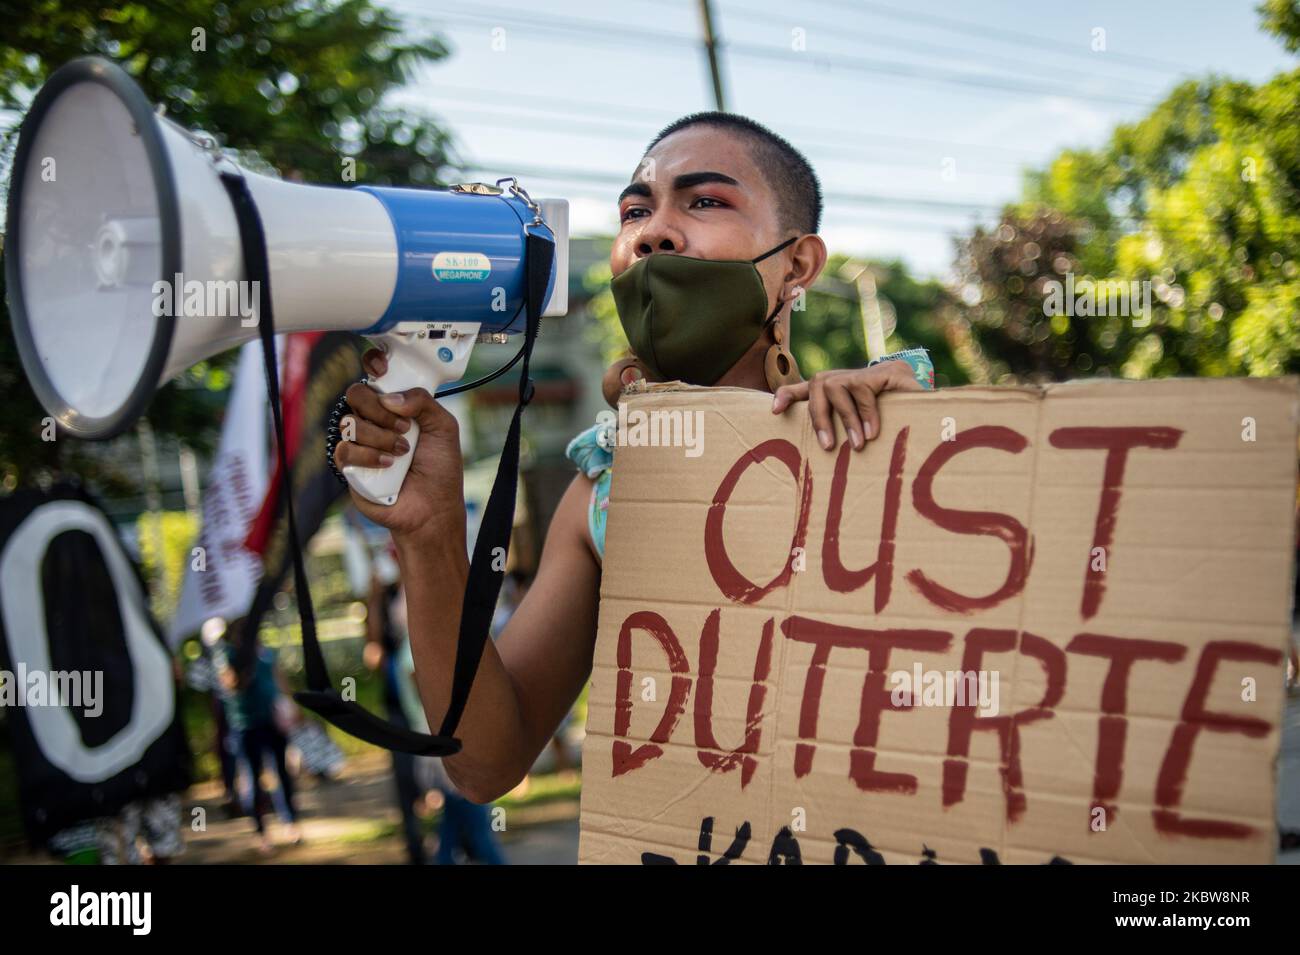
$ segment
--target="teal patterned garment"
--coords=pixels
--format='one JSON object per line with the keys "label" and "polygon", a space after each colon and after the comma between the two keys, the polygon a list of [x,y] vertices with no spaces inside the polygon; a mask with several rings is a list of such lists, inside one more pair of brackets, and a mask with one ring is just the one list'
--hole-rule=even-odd
{"label": "teal patterned garment", "polygon": [[[566,448],[566,456],[578,469],[594,482],[588,509],[588,527],[593,545],[599,557],[603,559],[609,497],[612,474],[615,423],[611,417],[610,421],[598,423],[576,435]],[[912,348],[884,356],[871,362],[869,366],[888,361],[901,360],[909,364],[918,383],[927,390],[934,390],[934,369],[927,350],[923,348]]]}
{"label": "teal patterned garment", "polygon": [[603,559],[605,539],[606,519],[612,475],[614,422],[598,423],[575,436],[566,448],[566,457],[573,462],[578,469],[594,482],[587,512],[589,533],[594,547],[599,557]]}

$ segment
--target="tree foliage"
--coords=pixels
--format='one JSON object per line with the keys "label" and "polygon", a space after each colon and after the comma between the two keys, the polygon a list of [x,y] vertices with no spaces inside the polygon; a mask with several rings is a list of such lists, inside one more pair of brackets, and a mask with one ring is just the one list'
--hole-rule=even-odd
{"label": "tree foliage", "polygon": [[[1143,377],[1173,375],[1276,375],[1300,370],[1300,147],[1300,71],[1294,69],[1258,86],[1214,77],[1182,84],[1144,119],[1118,128],[1100,150],[1065,150],[1043,170],[1028,175],[1022,201],[1007,208],[995,230],[979,230],[958,245],[958,297],[982,361],[996,379],[1054,380],[1085,373]],[[1069,317],[1049,313],[1053,288],[1068,275],[1079,281],[1149,283],[1151,315]],[[1261,7],[1265,25],[1294,51],[1300,19],[1295,2],[1268,2]]]}
{"label": "tree foliage", "polygon": [[[247,0],[172,0],[110,4],[89,0],[0,0],[0,108],[16,119],[49,73],[72,58],[93,54],[118,61],[175,123],[212,133],[223,146],[256,167],[296,180],[342,184],[347,171],[358,181],[379,184],[437,184],[452,158],[449,136],[428,118],[389,106],[385,95],[404,84],[419,65],[440,60],[449,52],[440,39],[410,37],[397,17],[366,0],[305,0],[268,4]],[[69,471],[112,484],[113,475],[96,465],[103,455],[69,438],[41,441],[42,410],[25,382],[4,308],[0,324],[0,383],[8,408],[0,423],[0,483],[11,488],[55,471]],[[179,435],[200,448],[211,442],[222,406],[230,355],[200,364],[161,390],[148,412],[156,433]],[[18,127],[11,121],[0,135],[0,173],[7,179]]]}

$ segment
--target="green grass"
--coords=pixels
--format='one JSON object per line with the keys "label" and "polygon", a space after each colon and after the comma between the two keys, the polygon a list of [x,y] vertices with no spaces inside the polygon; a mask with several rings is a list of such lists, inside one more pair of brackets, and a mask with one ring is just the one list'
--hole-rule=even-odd
{"label": "green grass", "polygon": [[[336,842],[347,845],[357,845],[389,840],[398,838],[400,834],[400,824],[379,820],[357,823],[356,827],[338,836]],[[429,832],[429,827],[425,826],[425,831]]]}
{"label": "green grass", "polygon": [[521,798],[509,793],[492,804],[509,809],[534,806],[559,800],[575,799],[579,796],[581,788],[581,778],[576,774],[548,774],[531,777],[527,791]]}
{"label": "green grass", "polygon": [[[491,805],[512,809],[541,805],[558,801],[577,799],[580,791],[580,780],[567,773],[565,778],[550,774],[532,777],[528,791],[523,797],[506,796],[496,801]],[[380,820],[361,822],[353,828],[337,837],[336,841],[342,844],[359,845],[401,838],[401,827],[399,823]],[[427,834],[437,833],[444,813],[440,810],[427,819],[421,819],[421,828]]]}

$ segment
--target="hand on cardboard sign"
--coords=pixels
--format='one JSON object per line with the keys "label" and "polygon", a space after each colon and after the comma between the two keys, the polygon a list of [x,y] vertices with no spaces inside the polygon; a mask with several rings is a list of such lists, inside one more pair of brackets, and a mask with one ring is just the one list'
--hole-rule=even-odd
{"label": "hand on cardboard sign", "polygon": [[876,396],[887,390],[917,391],[925,390],[916,379],[912,367],[904,360],[883,362],[867,368],[825,371],[818,373],[808,380],[778,388],[775,394],[772,410],[774,414],[782,414],[794,402],[807,400],[813,427],[823,448],[829,451],[836,447],[835,431],[832,419],[832,410],[839,415],[854,449],[859,450],[880,433],[880,420]]}

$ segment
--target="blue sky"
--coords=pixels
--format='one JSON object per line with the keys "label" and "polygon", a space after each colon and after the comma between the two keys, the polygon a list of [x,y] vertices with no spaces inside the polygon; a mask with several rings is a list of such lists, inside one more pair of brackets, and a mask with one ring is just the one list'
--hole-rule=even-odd
{"label": "blue sky", "polygon": [[[904,260],[921,274],[943,276],[952,266],[952,237],[1018,195],[1022,168],[1041,165],[1062,147],[1101,144],[1115,124],[1139,118],[1182,78],[1213,72],[1258,82],[1298,62],[1259,29],[1253,0],[1145,0],[1034,4],[1001,0],[961,3],[954,0],[712,0],[729,108],[773,127],[805,151],[821,176],[827,199],[823,233],[833,251]],[[571,200],[574,235],[612,234],[617,225],[614,200],[656,129],[682,114],[714,106],[700,40],[698,0],[642,0],[458,3],[447,0],[381,0],[382,5],[402,14],[412,32],[437,31],[454,50],[448,59],[423,71],[395,100],[439,117],[455,132],[461,156],[479,166],[474,179],[516,172],[534,195],[561,195]]]}

